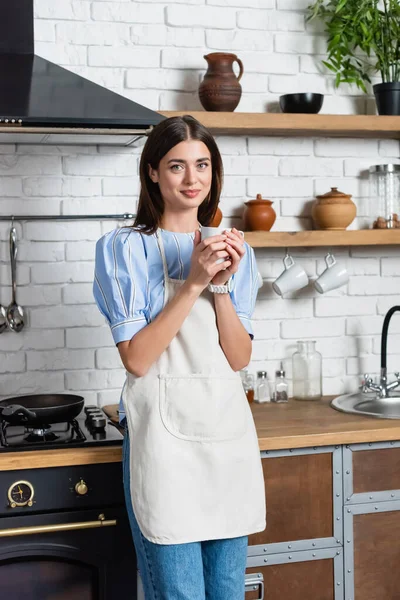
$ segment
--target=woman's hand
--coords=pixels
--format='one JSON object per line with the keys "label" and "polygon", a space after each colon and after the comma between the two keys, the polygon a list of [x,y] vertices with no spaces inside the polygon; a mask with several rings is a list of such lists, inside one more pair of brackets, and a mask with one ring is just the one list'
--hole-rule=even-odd
{"label": "woman's hand", "polygon": [[[218,274],[223,273],[224,281],[228,279],[230,275],[225,275],[231,265],[232,257],[227,239],[228,231],[226,234],[213,236],[201,241],[201,232],[195,231],[194,248],[191,260],[191,268],[186,283],[197,288],[201,292]],[[219,264],[217,264],[218,259],[225,259]]]}
{"label": "woman's hand", "polygon": [[231,229],[233,230],[225,232],[226,238],[226,251],[230,257],[230,262],[225,270],[220,271],[213,277],[212,282],[215,285],[224,285],[232,275],[238,271],[240,261],[245,254],[246,250],[244,244],[244,238],[235,227]]}

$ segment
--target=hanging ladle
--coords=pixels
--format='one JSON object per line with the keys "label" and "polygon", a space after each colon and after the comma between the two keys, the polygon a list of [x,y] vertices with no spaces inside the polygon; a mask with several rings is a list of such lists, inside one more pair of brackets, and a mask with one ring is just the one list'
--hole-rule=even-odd
{"label": "hanging ladle", "polygon": [[4,331],[8,329],[8,325],[6,313],[6,308],[2,305],[0,303],[0,334],[4,332]]}
{"label": "hanging ladle", "polygon": [[20,332],[24,326],[24,312],[21,306],[18,305],[16,301],[16,259],[17,255],[16,236],[16,230],[14,226],[12,226],[10,232],[10,256],[11,266],[12,288],[12,300],[6,311],[6,315],[8,323],[8,327],[15,332]]}

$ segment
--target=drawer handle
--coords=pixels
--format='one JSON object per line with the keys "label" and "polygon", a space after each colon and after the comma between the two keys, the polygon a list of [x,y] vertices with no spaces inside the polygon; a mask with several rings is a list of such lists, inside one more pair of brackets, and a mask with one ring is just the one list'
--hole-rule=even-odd
{"label": "drawer handle", "polygon": [[245,592],[255,591],[253,590],[259,589],[259,596],[257,600],[264,600],[264,579],[262,573],[254,573],[246,575],[245,580]]}
{"label": "drawer handle", "polygon": [[117,520],[106,520],[104,514],[100,514],[97,521],[92,521],[69,523],[50,525],[23,527],[13,528],[0,530],[0,538],[47,533],[63,531],[78,530],[89,529],[113,526],[117,526]]}

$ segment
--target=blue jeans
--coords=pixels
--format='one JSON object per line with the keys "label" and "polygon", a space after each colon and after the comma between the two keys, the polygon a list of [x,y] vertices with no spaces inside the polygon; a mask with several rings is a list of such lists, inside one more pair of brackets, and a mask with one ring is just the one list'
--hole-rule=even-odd
{"label": "blue jeans", "polygon": [[245,592],[245,573],[248,541],[247,536],[236,538],[167,545],[162,545],[151,542],[144,537],[140,530],[133,511],[130,495],[129,436],[126,429],[123,451],[123,471],[125,499],[136,552],[139,571],[141,576],[146,600],[243,600]]}

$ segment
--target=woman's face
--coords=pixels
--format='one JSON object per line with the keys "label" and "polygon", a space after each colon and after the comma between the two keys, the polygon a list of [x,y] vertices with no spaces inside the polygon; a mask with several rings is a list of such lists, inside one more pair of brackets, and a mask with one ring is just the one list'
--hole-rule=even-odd
{"label": "woman's face", "polygon": [[176,145],[161,159],[157,171],[149,167],[149,174],[153,182],[157,182],[167,210],[172,211],[180,211],[199,207],[210,191],[212,178],[211,155],[206,145],[198,140],[189,139]]}

